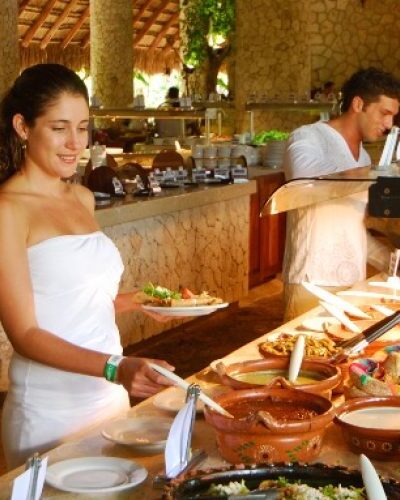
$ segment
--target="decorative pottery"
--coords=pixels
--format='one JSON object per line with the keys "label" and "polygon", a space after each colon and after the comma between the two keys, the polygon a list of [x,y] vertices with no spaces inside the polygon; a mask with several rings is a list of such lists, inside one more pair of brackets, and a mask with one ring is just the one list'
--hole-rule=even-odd
{"label": "decorative pottery", "polygon": [[333,418],[334,410],[332,403],[326,398],[298,390],[274,388],[232,391],[214,399],[224,407],[233,409],[234,405],[247,404],[251,406],[261,401],[265,403],[266,408],[286,407],[305,407],[314,409],[315,413],[312,417],[301,420],[274,420],[270,426],[267,421],[244,418],[230,418],[219,414],[208,407],[205,408],[205,419],[214,429],[216,433],[217,445],[221,456],[230,463],[275,463],[307,462],[316,458],[320,452],[323,438],[326,428]]}
{"label": "decorative pottery", "polygon": [[[287,376],[290,360],[289,356],[275,357],[269,359],[265,359],[236,363],[226,366],[217,365],[217,371],[222,383],[236,389],[243,389],[267,387],[278,384],[285,388],[293,388],[330,398],[333,389],[341,383],[341,372],[339,368],[333,365],[316,361],[303,361],[301,366],[300,375],[303,373],[313,373],[318,376],[318,380],[312,383],[307,383],[299,385],[293,385],[287,380]],[[265,385],[251,383],[235,378],[235,374],[241,374],[256,372],[268,372],[269,370],[274,371],[280,371],[282,375],[272,379],[270,383]]]}
{"label": "decorative pottery", "polygon": [[[336,424],[340,426],[342,430],[344,438],[352,451],[358,454],[364,454],[371,458],[382,460],[400,460],[400,429],[383,428],[382,424],[385,420],[385,409],[390,408],[394,410],[398,409],[400,418],[400,397],[392,396],[391,397],[373,398],[375,397],[353,399],[346,402],[338,409],[334,420]],[[345,415],[363,409],[376,409],[377,426],[373,427],[371,423],[369,427],[365,427],[358,413],[352,424],[343,420]],[[381,408],[382,414],[378,415]]]}

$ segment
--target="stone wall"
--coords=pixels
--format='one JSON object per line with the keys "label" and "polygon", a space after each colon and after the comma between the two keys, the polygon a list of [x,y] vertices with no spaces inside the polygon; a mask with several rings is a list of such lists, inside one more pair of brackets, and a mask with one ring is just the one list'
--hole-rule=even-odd
{"label": "stone wall", "polygon": [[362,67],[375,66],[392,72],[400,78],[400,67],[398,55],[400,48],[399,26],[400,18],[400,3],[396,0],[366,0],[363,7],[361,1],[351,0],[310,0],[309,22],[311,50],[311,65],[312,69],[311,82],[313,86],[318,86],[329,80],[333,80],[339,90],[343,82],[355,71]]}
{"label": "stone wall", "polygon": [[[128,291],[144,284],[149,281],[173,288],[185,285],[196,291],[206,290],[217,294],[229,302],[235,301],[247,294],[248,284],[249,198],[246,196],[232,200],[208,205],[107,228],[104,231],[111,237],[120,250],[125,266],[125,270],[121,284],[121,291]],[[179,322],[159,323],[140,313],[130,313],[119,316],[117,320],[124,346],[134,343],[176,326]]]}
{"label": "stone wall", "polygon": [[[290,93],[301,97],[312,88],[331,80],[335,82],[337,90],[352,73],[362,67],[373,65],[392,72],[400,78],[400,65],[398,56],[400,46],[398,30],[400,18],[400,3],[396,0],[366,0],[363,6],[361,0],[254,0],[250,9],[248,0],[237,0],[237,13],[235,91],[237,117],[235,127],[237,132],[249,131],[249,120],[244,108],[251,94],[257,100],[277,96],[284,101]],[[319,119],[318,114],[282,111],[276,112],[256,111],[255,116],[255,131],[270,128],[292,129],[300,124],[309,123]]]}
{"label": "stone wall", "polygon": [[[129,291],[150,281],[172,288],[187,285],[195,291],[206,290],[217,294],[229,302],[235,301],[248,293],[249,229],[249,196],[244,196],[239,198],[181,211],[106,228],[105,233],[113,239],[121,253],[125,268],[120,287],[120,291]],[[160,323],[139,312],[120,314],[117,318],[123,346],[129,345],[167,330],[179,324],[183,320],[176,320],[166,323]],[[0,324],[0,391],[8,390],[8,365],[12,352],[12,348]]]}

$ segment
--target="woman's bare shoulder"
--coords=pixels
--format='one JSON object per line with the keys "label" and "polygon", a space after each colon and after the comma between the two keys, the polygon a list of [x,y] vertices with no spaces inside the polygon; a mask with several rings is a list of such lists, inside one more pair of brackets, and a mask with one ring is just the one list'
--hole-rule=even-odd
{"label": "woman's bare shoulder", "polygon": [[79,200],[90,212],[94,212],[95,205],[95,201],[93,193],[87,188],[81,185],[77,184],[72,184],[71,187],[73,190],[75,195]]}

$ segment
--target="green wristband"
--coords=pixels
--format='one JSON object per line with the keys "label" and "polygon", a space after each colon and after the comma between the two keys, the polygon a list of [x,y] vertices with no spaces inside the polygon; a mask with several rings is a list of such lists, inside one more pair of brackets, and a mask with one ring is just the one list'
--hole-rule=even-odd
{"label": "green wristband", "polygon": [[107,361],[105,365],[103,374],[107,381],[113,382],[114,383],[118,383],[117,378],[118,367],[121,362],[124,358],[124,356],[120,355],[112,355]]}

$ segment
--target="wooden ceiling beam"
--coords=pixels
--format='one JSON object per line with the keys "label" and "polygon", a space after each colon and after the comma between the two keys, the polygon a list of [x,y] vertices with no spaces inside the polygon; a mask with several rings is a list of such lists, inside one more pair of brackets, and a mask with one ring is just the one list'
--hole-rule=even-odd
{"label": "wooden ceiling beam", "polygon": [[137,35],[134,40],[134,46],[136,46],[146,34],[149,29],[158,17],[163,11],[170,1],[171,0],[163,0],[161,4],[159,6],[153,13],[146,21],[144,25],[140,31]]}
{"label": "wooden ceiling beam", "polygon": [[35,34],[45,21],[46,18],[50,12],[57,0],[48,0],[48,1],[43,8],[43,10],[34,23],[28,30],[25,35],[21,43],[24,48],[28,47]]}
{"label": "wooden ceiling beam", "polygon": [[18,10],[18,15],[19,15],[23,12],[25,8],[29,3],[30,0],[22,0],[19,5]]}
{"label": "wooden ceiling beam", "polygon": [[149,7],[152,2],[152,0],[146,0],[142,5],[139,10],[137,14],[133,17],[133,27],[137,21],[139,21],[143,14]]}
{"label": "wooden ceiling beam", "polygon": [[152,49],[157,47],[162,38],[167,32],[170,27],[179,19],[179,12],[177,12],[172,15],[168,21],[162,28],[149,47],[149,49]]}
{"label": "wooden ceiling beam", "polygon": [[89,15],[90,13],[90,5],[88,5],[86,9],[83,12],[81,16],[74,26],[70,31],[66,37],[64,39],[61,45],[61,48],[64,49],[68,46],[69,43],[75,35],[79,30]]}
{"label": "wooden ceiling beam", "polygon": [[66,19],[71,11],[75,6],[79,0],[70,0],[65,8],[56,21],[47,33],[40,44],[40,49],[45,49],[52,38],[65,19]]}
{"label": "wooden ceiling beam", "polygon": [[90,29],[89,27],[89,32],[84,36],[81,42],[81,45],[82,49],[86,49],[90,42]]}

